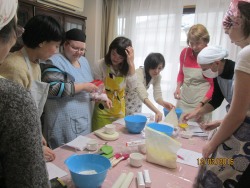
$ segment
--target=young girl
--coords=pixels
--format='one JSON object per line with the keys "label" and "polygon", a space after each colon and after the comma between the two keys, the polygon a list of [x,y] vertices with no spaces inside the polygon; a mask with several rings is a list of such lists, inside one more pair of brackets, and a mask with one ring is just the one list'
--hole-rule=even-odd
{"label": "young girl", "polygon": [[157,122],[162,120],[162,114],[154,105],[149,99],[147,90],[150,86],[151,83],[153,86],[154,94],[154,98],[157,103],[165,108],[169,109],[169,110],[174,107],[172,104],[167,102],[163,100],[162,96],[161,87],[160,82],[161,84],[161,77],[160,72],[164,69],[165,65],[165,60],[162,54],[158,53],[150,53],[146,58],[144,62],[144,67],[141,67],[136,70],[137,80],[137,88],[133,90],[127,91],[126,92],[126,115],[129,115],[135,113],[140,113],[142,108],[142,103],[143,103],[150,109],[155,113],[155,121]]}
{"label": "young girl", "polygon": [[109,46],[109,50],[104,59],[101,59],[97,64],[93,71],[95,79],[103,80],[105,86],[105,90],[108,97],[112,102],[112,108],[107,108],[101,103],[95,103],[95,105],[92,120],[92,127],[93,131],[103,127],[104,126],[111,123],[116,120],[125,116],[125,88],[132,89],[136,88],[136,79],[134,63],[134,52],[132,47],[132,43],[130,39],[123,37],[116,37]]}

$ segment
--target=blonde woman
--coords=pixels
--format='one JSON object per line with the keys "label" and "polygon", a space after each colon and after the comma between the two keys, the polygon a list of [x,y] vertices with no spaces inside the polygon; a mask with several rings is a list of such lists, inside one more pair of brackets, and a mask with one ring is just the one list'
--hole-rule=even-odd
{"label": "blonde woman", "polygon": [[[202,73],[202,69],[200,67],[197,62],[197,56],[202,49],[206,47],[209,42],[210,37],[206,28],[202,24],[192,25],[187,35],[187,41],[188,47],[182,50],[180,57],[180,66],[178,75],[177,80],[177,86],[175,91],[174,96],[177,101],[176,107],[182,109],[184,114],[200,108],[209,101],[212,96],[213,90],[213,78],[205,78]],[[203,121],[211,121],[211,114],[209,114],[204,117]]]}

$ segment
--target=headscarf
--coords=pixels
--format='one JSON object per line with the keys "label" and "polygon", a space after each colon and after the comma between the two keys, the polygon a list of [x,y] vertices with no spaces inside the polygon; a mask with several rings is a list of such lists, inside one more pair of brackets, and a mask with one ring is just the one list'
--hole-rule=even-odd
{"label": "headscarf", "polygon": [[225,30],[229,29],[232,25],[234,22],[234,24],[238,24],[239,22],[240,17],[239,15],[238,6],[238,2],[241,1],[249,2],[250,4],[250,0],[232,0],[229,7],[228,11],[227,11],[223,20],[223,26]]}
{"label": "headscarf", "polygon": [[17,10],[18,2],[18,0],[0,0],[0,30],[11,21],[16,14]]}
{"label": "headscarf", "polygon": [[203,48],[199,54],[198,53],[197,60],[198,64],[209,64],[214,62],[217,61],[221,60],[228,56],[228,54],[227,50],[226,50],[219,46],[208,46],[204,48]]}
{"label": "headscarf", "polygon": [[74,28],[75,29],[72,29],[66,32],[66,40],[71,40],[84,42],[85,44],[86,40],[86,36],[82,30]]}

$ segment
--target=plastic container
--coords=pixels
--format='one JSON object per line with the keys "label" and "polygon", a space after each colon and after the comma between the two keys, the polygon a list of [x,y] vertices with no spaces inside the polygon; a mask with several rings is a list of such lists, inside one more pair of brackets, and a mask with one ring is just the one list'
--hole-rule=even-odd
{"label": "plastic container", "polygon": [[146,124],[147,120],[147,117],[142,115],[129,115],[124,118],[125,121],[125,125],[128,131],[129,132],[133,134],[137,134],[141,133],[141,132],[144,128]]}
{"label": "plastic container", "polygon": [[73,155],[66,159],[65,162],[70,172],[73,181],[76,187],[81,188],[96,188],[101,187],[101,186],[105,179],[107,174],[108,169],[110,169],[111,165],[110,161],[107,158],[97,154],[82,154],[80,155]]}
{"label": "plastic container", "polygon": [[174,131],[174,128],[165,124],[153,123],[149,123],[147,126],[157,131],[167,134],[168,136],[172,136]]}
{"label": "plastic container", "polygon": [[[178,108],[176,108],[175,111],[177,115],[178,118],[178,120],[183,112],[182,109]],[[165,108],[163,108],[164,115],[166,118],[166,116],[169,112],[169,110]]]}

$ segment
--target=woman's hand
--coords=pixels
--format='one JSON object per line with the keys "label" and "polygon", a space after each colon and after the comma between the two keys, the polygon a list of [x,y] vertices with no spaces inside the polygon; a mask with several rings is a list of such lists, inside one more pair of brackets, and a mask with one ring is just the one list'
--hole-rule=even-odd
{"label": "woman's hand", "polygon": [[179,87],[177,87],[174,93],[174,98],[178,100],[180,99],[180,97],[181,91]]}
{"label": "woman's hand", "polygon": [[129,46],[130,47],[127,47],[125,51],[127,55],[127,62],[129,65],[130,66],[134,66],[134,52],[133,47]]}
{"label": "woman's hand", "polygon": [[158,122],[162,120],[163,115],[159,110],[155,115],[155,122]]}
{"label": "woman's hand", "polygon": [[185,113],[182,117],[182,122],[185,123],[189,120],[192,119],[196,119],[194,120],[199,121],[201,118],[202,117],[198,114],[199,110],[200,109],[195,109],[194,111],[187,113]]}
{"label": "woman's hand", "polygon": [[208,123],[200,123],[200,126],[202,130],[206,131],[210,131],[218,127],[218,125],[219,127],[222,121],[220,120],[215,120],[217,121],[213,121]]}
{"label": "woman's hand", "polygon": [[169,111],[173,108],[174,108],[176,107],[172,104],[168,102],[163,101],[165,102],[163,102],[163,107],[169,110]]}
{"label": "woman's hand", "polygon": [[125,51],[127,55],[127,62],[129,66],[129,75],[134,75],[135,73],[134,57],[134,49],[130,46],[128,47],[127,47]]}
{"label": "woman's hand", "polygon": [[205,159],[209,158],[210,155],[215,151],[217,146],[214,146],[210,143],[212,142],[208,142],[203,148],[202,150],[202,154]]}
{"label": "woman's hand", "polygon": [[112,106],[112,101],[109,99],[108,98],[105,102],[105,107],[109,109],[114,106]]}
{"label": "woman's hand", "polygon": [[55,155],[53,151],[48,147],[47,146],[43,146],[43,149],[44,157],[47,162],[52,161],[54,160],[56,156]]}
{"label": "woman's hand", "polygon": [[93,92],[99,91],[98,90],[98,88],[95,84],[91,83],[84,83],[84,90],[90,93]]}

